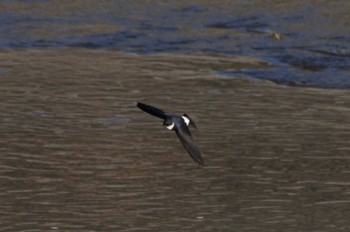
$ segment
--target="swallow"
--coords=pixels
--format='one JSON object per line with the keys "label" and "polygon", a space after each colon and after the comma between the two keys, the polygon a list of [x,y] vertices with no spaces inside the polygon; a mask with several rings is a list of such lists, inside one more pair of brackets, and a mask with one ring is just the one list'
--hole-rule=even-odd
{"label": "swallow", "polygon": [[181,116],[173,115],[167,115],[164,111],[149,105],[144,104],[138,102],[137,105],[140,109],[156,117],[163,119],[163,126],[170,130],[175,131],[180,141],[192,159],[198,164],[204,166],[204,162],[201,154],[191,135],[191,133],[188,126],[193,126],[191,127],[197,128],[194,122],[186,113]]}

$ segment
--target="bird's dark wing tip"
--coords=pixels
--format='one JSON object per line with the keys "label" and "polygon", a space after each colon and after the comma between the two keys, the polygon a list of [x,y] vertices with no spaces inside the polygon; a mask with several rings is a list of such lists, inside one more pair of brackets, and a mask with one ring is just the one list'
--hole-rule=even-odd
{"label": "bird's dark wing tip", "polygon": [[137,107],[146,112],[154,116],[164,119],[166,116],[165,112],[159,109],[149,105],[143,104],[145,103],[137,102]]}
{"label": "bird's dark wing tip", "polygon": [[175,131],[182,144],[195,163],[196,163],[201,166],[205,166],[202,156],[197,146],[194,142],[191,136],[190,132],[188,128],[184,123],[183,125],[176,129]]}
{"label": "bird's dark wing tip", "polygon": [[206,166],[204,162],[202,161],[203,162],[198,162],[198,165],[201,166]]}
{"label": "bird's dark wing tip", "polygon": [[147,106],[143,103],[139,102],[138,101],[136,105],[140,108],[144,106]]}
{"label": "bird's dark wing tip", "polygon": [[200,166],[205,166],[204,160],[203,159],[201,155],[197,156],[194,156],[192,157],[196,163]]}

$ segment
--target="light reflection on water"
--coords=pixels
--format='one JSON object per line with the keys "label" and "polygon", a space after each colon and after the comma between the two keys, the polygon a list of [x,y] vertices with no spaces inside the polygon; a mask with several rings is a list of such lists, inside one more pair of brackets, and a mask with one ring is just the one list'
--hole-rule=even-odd
{"label": "light reflection on water", "polygon": [[[48,51],[13,51],[0,54],[0,63],[8,70],[0,79],[1,118],[0,199],[0,231],[67,230],[94,231],[131,231],[135,230],[150,231],[233,231],[346,231],[350,225],[346,214],[349,204],[349,116],[349,96],[346,91],[283,87],[266,82],[224,78],[213,75],[211,71],[201,69],[202,61],[211,62],[219,57],[156,55],[152,56],[130,55],[109,51],[94,51],[74,49]],[[189,113],[200,127],[193,135],[203,153],[207,167],[198,167],[186,153],[174,134],[163,129],[159,120],[143,113],[135,105],[137,100],[160,107],[171,113]],[[241,64],[241,68],[264,65],[252,60]],[[225,63],[236,62],[239,58],[224,57]]]}

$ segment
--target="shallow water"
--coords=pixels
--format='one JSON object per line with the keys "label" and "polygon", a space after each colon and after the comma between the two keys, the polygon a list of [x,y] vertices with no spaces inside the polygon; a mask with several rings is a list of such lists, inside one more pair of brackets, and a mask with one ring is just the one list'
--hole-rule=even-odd
{"label": "shallow water", "polygon": [[103,1],[89,0],[88,2],[80,0],[74,2],[57,0],[35,1],[10,1],[0,2],[0,49],[56,48],[69,47],[114,49],[141,54],[158,53],[195,53],[241,55],[258,58],[270,63],[266,68],[234,70],[229,67],[214,69],[217,74],[235,77],[245,77],[271,80],[279,84],[344,89],[350,88],[350,49],[350,2],[346,0],[330,1],[307,0],[279,1],[246,1],[218,0],[214,2],[205,0],[157,1]]}
{"label": "shallow water", "polygon": [[[34,50],[1,52],[0,105],[1,133],[0,148],[0,231],[256,231],[349,231],[350,183],[349,128],[350,95],[348,91],[280,86],[266,81],[224,77],[215,73],[214,68],[230,65],[236,69],[262,68],[266,63],[247,57],[159,54],[155,55],[126,54],[111,50],[59,49],[55,50]],[[144,113],[135,106],[138,100],[161,108],[171,113],[188,113],[196,122],[199,129],[192,133],[203,154],[207,166],[199,168],[184,151],[175,134],[162,128],[162,122]]]}

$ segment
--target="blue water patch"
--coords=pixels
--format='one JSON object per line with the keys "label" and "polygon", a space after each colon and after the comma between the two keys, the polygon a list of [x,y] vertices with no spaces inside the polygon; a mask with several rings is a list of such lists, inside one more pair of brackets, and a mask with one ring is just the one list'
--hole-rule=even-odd
{"label": "blue water patch", "polygon": [[233,19],[226,21],[219,20],[215,22],[215,21],[205,26],[208,28],[227,29],[239,29],[247,31],[252,30],[258,30],[262,28],[269,27],[270,25],[261,21],[260,17],[255,16],[251,16],[249,17],[245,17]]}
{"label": "blue water patch", "polygon": [[311,47],[308,48],[304,47],[302,48],[295,48],[288,54],[281,54],[277,51],[270,50],[268,57],[261,58],[270,62],[270,67],[267,69],[248,69],[235,71],[217,70],[217,73],[233,77],[238,76],[243,76],[249,78],[253,78],[269,80],[279,84],[298,86],[309,86],[327,88],[350,89],[350,80],[349,76],[350,70],[350,52],[345,48],[332,51],[330,47],[324,47],[321,49],[316,50]]}
{"label": "blue water patch", "polygon": [[[255,1],[257,5],[233,1],[224,5],[218,4],[210,4],[200,1],[193,1],[187,3],[162,2],[156,1],[149,3],[141,1],[137,2],[115,1],[91,1],[80,7],[73,7],[65,2],[60,5],[60,11],[56,12],[51,5],[52,1],[28,1],[5,1],[5,6],[0,17],[0,49],[12,48],[17,49],[79,47],[94,49],[115,49],[122,51],[142,54],[157,53],[204,53],[248,56],[271,61],[275,68],[268,70],[256,70],[239,74],[249,75],[253,78],[271,79],[277,83],[337,88],[349,88],[348,80],[350,63],[350,38],[349,31],[343,26],[347,19],[343,12],[343,0],[333,4],[330,9],[327,4],[303,4],[303,8],[292,2],[266,7],[264,2]],[[330,13],[338,16],[330,20],[326,15]],[[213,70],[229,74],[229,70]]]}

